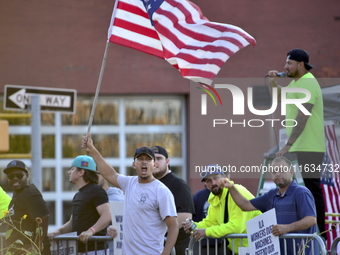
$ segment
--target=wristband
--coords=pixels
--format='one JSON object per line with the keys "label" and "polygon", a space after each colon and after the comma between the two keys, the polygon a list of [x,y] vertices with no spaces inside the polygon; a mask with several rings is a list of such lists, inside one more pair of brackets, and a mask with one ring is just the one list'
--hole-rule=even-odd
{"label": "wristband", "polygon": [[287,142],[286,145],[291,146],[294,144],[292,143]]}
{"label": "wristband", "polygon": [[94,228],[92,227],[90,227],[89,230],[91,230],[93,233],[94,236],[96,232]]}

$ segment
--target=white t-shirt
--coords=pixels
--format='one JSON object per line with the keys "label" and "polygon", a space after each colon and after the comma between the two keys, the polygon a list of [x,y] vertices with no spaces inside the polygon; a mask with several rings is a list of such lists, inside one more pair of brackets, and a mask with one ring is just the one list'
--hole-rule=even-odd
{"label": "white t-shirt", "polygon": [[164,219],[168,216],[172,217],[177,215],[173,196],[169,189],[164,184],[157,180],[155,180],[149,183],[138,183],[138,176],[125,176],[119,175],[118,180],[119,185],[125,193],[125,198],[123,220],[123,254],[130,255],[136,254],[137,255],[143,254],[154,255],[160,255],[164,248],[164,236],[167,231],[167,227]]}

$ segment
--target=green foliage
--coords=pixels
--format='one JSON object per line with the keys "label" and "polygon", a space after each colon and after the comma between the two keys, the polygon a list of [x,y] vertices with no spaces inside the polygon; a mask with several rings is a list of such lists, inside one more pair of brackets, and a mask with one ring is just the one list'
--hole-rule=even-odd
{"label": "green foliage", "polygon": [[[43,248],[41,240],[43,235],[43,228],[39,226],[42,222],[41,218],[37,217],[36,220],[36,225],[37,225],[35,233],[35,240],[33,240],[34,235],[31,231],[27,231],[22,229],[22,221],[26,219],[27,215],[21,217],[19,222],[16,222],[11,219],[11,216],[8,211],[4,212],[5,216],[0,219],[1,224],[7,224],[9,227],[5,234],[5,239],[8,240],[12,235],[14,230],[22,235],[23,239],[28,240],[30,244],[25,246],[23,241],[19,239],[15,240],[12,244],[7,245],[7,247],[1,248],[0,253],[5,251],[5,255],[40,255]],[[14,223],[18,223],[18,227],[16,224]]]}

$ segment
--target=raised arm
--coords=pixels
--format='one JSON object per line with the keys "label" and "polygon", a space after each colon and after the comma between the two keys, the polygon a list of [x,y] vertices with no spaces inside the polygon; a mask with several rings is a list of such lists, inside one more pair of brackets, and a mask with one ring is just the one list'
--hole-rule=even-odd
{"label": "raised arm", "polygon": [[218,182],[218,184],[220,187],[224,187],[229,189],[229,194],[230,194],[237,205],[238,206],[243,210],[241,211],[248,211],[259,210],[253,206],[248,199],[247,199],[241,194],[239,192],[235,187],[233,183],[228,180],[230,179],[224,178],[220,178]]}
{"label": "raised arm", "polygon": [[278,84],[276,78],[277,76],[275,75],[279,72],[275,70],[270,70],[267,75],[269,78],[269,91],[272,96],[272,94],[273,88],[277,88],[277,99],[279,103],[281,100],[281,88],[283,88],[279,85]]}
{"label": "raised arm", "polygon": [[119,188],[121,188],[120,187],[117,180],[118,176],[118,174],[112,166],[107,162],[105,160],[99,152],[94,146],[93,141],[90,134],[88,134],[88,136],[83,138],[82,143],[82,148],[89,152],[90,156],[94,159],[97,165],[98,170],[104,178],[115,186]]}

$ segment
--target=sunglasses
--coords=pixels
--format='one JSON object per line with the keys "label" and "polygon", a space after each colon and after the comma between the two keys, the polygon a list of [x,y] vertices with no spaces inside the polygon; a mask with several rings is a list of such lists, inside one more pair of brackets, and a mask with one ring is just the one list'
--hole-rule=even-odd
{"label": "sunglasses", "polygon": [[20,180],[23,178],[25,174],[21,173],[18,173],[14,174],[8,174],[7,176],[9,180],[13,180],[15,177]]}

